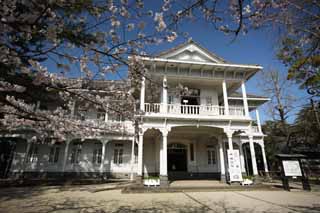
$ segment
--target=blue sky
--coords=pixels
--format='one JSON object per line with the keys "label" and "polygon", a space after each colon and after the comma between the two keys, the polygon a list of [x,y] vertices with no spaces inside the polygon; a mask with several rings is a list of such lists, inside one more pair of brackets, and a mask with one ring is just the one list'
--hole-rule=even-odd
{"label": "blue sky", "polygon": [[[179,25],[179,31],[188,33],[190,38],[209,50],[230,62],[242,64],[258,64],[264,67],[265,69],[272,68],[280,70],[283,75],[286,75],[287,71],[283,64],[276,59],[277,39],[277,29],[262,29],[249,31],[248,35],[239,35],[236,39],[231,35],[226,35],[223,33],[215,30],[213,26],[204,21],[187,21],[189,22],[184,22]],[[258,86],[258,82],[261,77],[258,73],[246,83],[248,93],[268,96],[268,94],[264,94]],[[152,46],[146,50],[153,52],[159,52],[177,45],[187,40],[180,35],[177,40],[172,43],[161,43],[161,45]],[[303,90],[299,90],[297,85],[291,87],[292,93],[301,99],[297,105],[300,106],[307,102],[305,98],[307,94]],[[266,106],[262,106],[260,109],[260,115],[262,122],[271,118],[267,113]],[[157,12],[157,5],[160,1],[156,3],[153,1],[149,1],[147,6]],[[50,70],[56,70],[56,67],[54,63],[48,61],[43,64],[48,66]],[[73,66],[72,70],[79,75],[79,66]],[[124,77],[126,72],[127,68],[123,68],[121,73]],[[119,77],[109,75],[109,79],[119,79]],[[154,30],[154,26],[151,23],[147,28]],[[290,122],[294,121],[294,116],[290,116],[289,121]],[[75,76],[72,73],[71,76]]]}
{"label": "blue sky", "polygon": [[[232,63],[247,64],[257,64],[262,65],[264,69],[273,68],[280,70],[286,77],[287,69],[276,57],[277,39],[275,32],[269,29],[264,29],[249,31],[248,35],[239,35],[236,39],[231,35],[225,35],[224,33],[217,31],[209,24],[196,22],[197,23],[187,23],[181,26],[180,30],[188,33],[191,38],[212,52]],[[305,91],[298,89],[298,85],[294,85],[290,88],[292,92],[300,101],[298,101],[296,110],[292,112],[292,116],[289,117],[288,122],[294,122],[294,115],[298,110],[298,106],[303,106],[306,102],[305,98],[307,95]],[[256,94],[266,96],[269,94],[264,94],[262,90],[258,87],[258,82],[261,76],[258,72],[254,77],[249,80],[246,85],[247,93]],[[153,48],[159,51],[172,47],[180,43],[185,41],[185,39],[180,37],[175,42],[167,44],[162,44]],[[260,116],[263,123],[266,120],[270,119],[266,104],[260,108]]]}

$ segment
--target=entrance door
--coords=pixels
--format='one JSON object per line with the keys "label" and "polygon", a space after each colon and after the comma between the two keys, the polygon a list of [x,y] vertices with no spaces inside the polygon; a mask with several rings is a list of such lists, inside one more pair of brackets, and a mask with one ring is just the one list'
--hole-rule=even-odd
{"label": "entrance door", "polygon": [[168,147],[168,152],[167,150],[168,157],[167,155],[168,161],[167,159],[168,164],[167,164],[169,173],[170,172],[183,171],[187,171],[187,150],[185,145],[181,144],[170,144]]}

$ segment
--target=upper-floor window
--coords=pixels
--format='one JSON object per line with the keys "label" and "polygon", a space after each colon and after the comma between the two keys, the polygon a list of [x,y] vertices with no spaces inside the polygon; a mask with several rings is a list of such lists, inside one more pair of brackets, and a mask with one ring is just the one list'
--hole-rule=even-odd
{"label": "upper-floor window", "polygon": [[106,119],[105,118],[106,112],[102,110],[98,110],[97,113],[97,119],[102,120]]}
{"label": "upper-floor window", "polygon": [[79,163],[80,161],[81,154],[82,150],[82,144],[74,144],[71,152],[71,163]]}
{"label": "upper-floor window", "polygon": [[212,97],[208,96],[206,98],[206,105],[212,105],[213,103]]}
{"label": "upper-floor window", "polygon": [[116,144],[115,145],[114,151],[113,162],[114,164],[118,164],[119,165],[123,163],[123,144],[118,143]]}
{"label": "upper-floor window", "polygon": [[30,150],[28,156],[28,162],[29,162],[33,163],[38,161],[38,145],[34,144],[31,144]]}
{"label": "upper-floor window", "polygon": [[98,147],[98,145],[95,149],[94,147],[93,154],[92,163],[95,164],[101,164],[102,160],[102,147]]}
{"label": "upper-floor window", "polygon": [[49,163],[57,163],[59,159],[59,157],[60,147],[58,146],[54,146],[50,148],[49,161]]}
{"label": "upper-floor window", "polygon": [[216,153],[215,149],[213,145],[208,145],[207,148],[207,153],[208,165],[212,165],[216,164]]}

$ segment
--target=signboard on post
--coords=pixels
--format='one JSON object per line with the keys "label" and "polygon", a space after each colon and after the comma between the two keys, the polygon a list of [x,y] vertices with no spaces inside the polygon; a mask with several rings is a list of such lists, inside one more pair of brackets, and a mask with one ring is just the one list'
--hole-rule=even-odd
{"label": "signboard on post", "polygon": [[240,182],[243,180],[242,177],[240,162],[240,155],[239,150],[227,150],[228,158],[228,166],[229,172],[230,182]]}
{"label": "signboard on post", "polygon": [[302,174],[299,162],[298,160],[283,160],[282,162],[285,176],[289,176],[293,177],[302,176]]}

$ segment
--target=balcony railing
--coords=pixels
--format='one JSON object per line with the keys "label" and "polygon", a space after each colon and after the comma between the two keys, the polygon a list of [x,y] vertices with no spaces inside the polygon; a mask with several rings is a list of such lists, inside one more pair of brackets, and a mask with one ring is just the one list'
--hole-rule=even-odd
{"label": "balcony railing", "polygon": [[[165,109],[165,105],[160,103],[145,103],[145,111],[147,114],[160,113],[167,114],[171,114],[182,115],[180,114],[189,115],[193,115],[214,116],[223,116],[227,113],[225,113],[225,108],[222,106],[217,106],[195,105],[191,105],[171,104],[167,104],[167,109]],[[229,106],[229,115],[236,116],[244,116],[244,109],[243,107],[239,107]]]}

